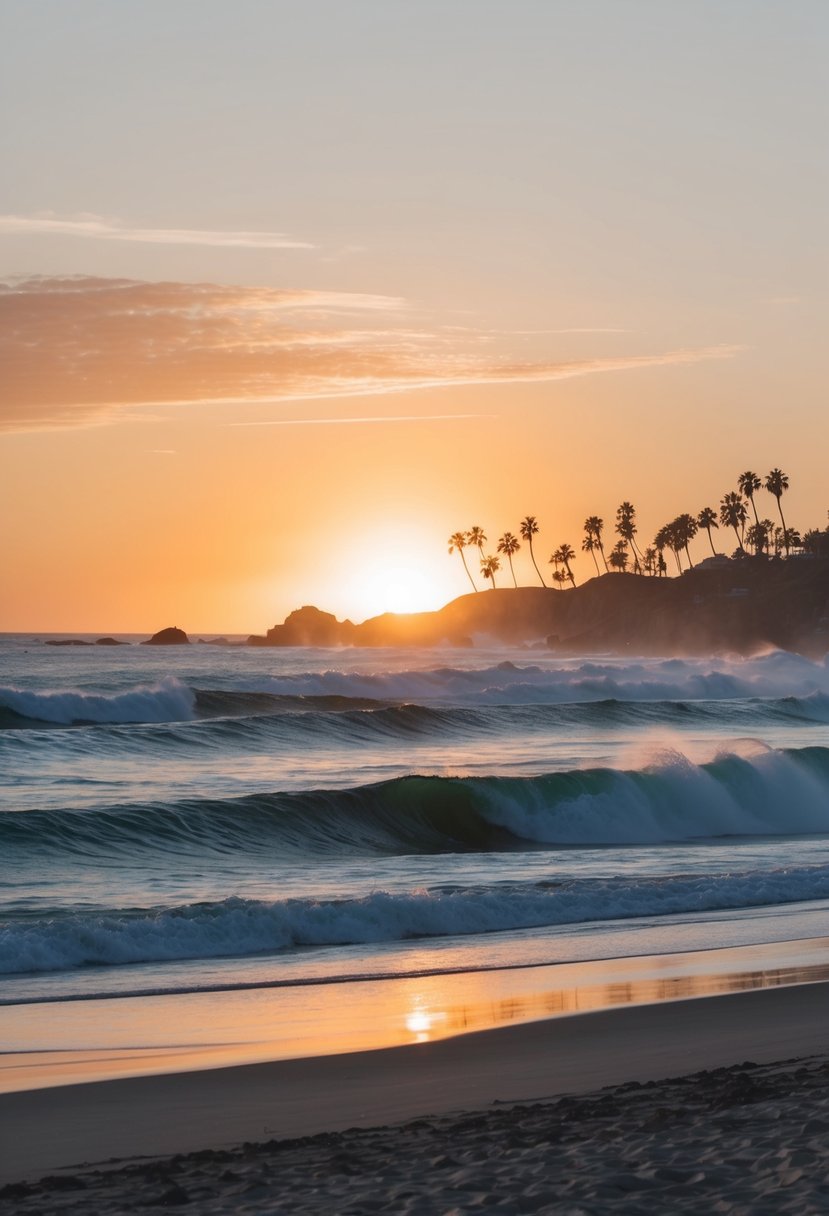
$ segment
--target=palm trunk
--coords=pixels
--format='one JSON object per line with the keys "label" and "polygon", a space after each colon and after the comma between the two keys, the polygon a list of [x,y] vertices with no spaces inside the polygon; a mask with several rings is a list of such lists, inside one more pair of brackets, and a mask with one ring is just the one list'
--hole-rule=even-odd
{"label": "palm trunk", "polygon": [[735,532],[735,535],[737,539],[738,547],[742,549],[742,541],[738,530],[736,524],[732,524]]}
{"label": "palm trunk", "polygon": [[517,589],[517,581],[515,576],[514,571],[511,554],[507,554],[508,558],[510,569],[511,574],[513,578],[515,588]]}
{"label": "palm trunk", "polygon": [[605,572],[609,574],[609,568],[601,540],[597,538],[597,542],[599,546],[599,550],[602,556],[603,561],[605,568]]}
{"label": "palm trunk", "polygon": [[682,570],[681,563],[679,555],[679,550],[673,549],[678,568],[679,574],[681,575],[683,571]]}
{"label": "palm trunk", "polygon": [[779,496],[777,496],[778,509],[780,516],[783,529],[783,534],[787,557],[790,555],[790,551],[787,530],[782,511],[781,500]]}
{"label": "palm trunk", "polygon": [[538,574],[542,586],[546,587],[546,583],[545,583],[535,560],[531,537],[529,543],[531,558],[532,561],[537,574]]}
{"label": "palm trunk", "polygon": [[465,556],[462,549],[459,550],[463,563],[466,572],[473,589],[477,593],[478,589],[475,584],[468,567],[465,558]]}
{"label": "palm trunk", "polygon": [[596,569],[597,577],[600,577],[600,572],[597,560],[595,556],[595,552],[594,548],[591,548],[590,551]]}
{"label": "palm trunk", "polygon": [[684,546],[686,555],[688,559],[689,565],[689,569],[693,569],[693,563],[691,559],[689,549],[687,544]]}
{"label": "palm trunk", "polygon": [[712,551],[712,555],[715,556],[717,555],[714,547],[712,539],[710,525],[706,528],[709,538],[709,543]]}
{"label": "palm trunk", "polygon": [[567,573],[573,588],[575,588],[576,584],[568,561],[566,564]]}
{"label": "palm trunk", "polygon": [[759,528],[759,520],[756,508],[754,501],[753,494],[750,496],[750,500],[754,515],[755,515],[755,522]]}

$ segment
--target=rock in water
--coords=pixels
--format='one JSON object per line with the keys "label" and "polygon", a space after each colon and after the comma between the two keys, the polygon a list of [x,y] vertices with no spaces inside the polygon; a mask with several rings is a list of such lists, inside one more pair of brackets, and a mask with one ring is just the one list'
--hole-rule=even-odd
{"label": "rock in water", "polygon": [[156,633],[149,639],[141,643],[143,645],[172,645],[189,644],[189,639],[186,633],[182,630],[176,627],[168,627]]}

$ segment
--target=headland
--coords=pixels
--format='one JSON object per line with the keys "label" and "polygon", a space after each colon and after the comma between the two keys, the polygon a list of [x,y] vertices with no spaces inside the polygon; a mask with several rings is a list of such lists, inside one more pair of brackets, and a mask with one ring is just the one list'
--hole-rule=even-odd
{"label": "headland", "polygon": [[819,657],[829,652],[829,559],[806,556],[785,561],[746,558],[695,567],[678,578],[659,578],[623,573],[606,574],[567,590],[533,587],[494,589],[463,595],[437,611],[412,614],[387,613],[356,624],[310,606],[298,609],[264,635],[251,635],[248,643],[255,646],[374,647],[472,646],[485,641],[583,654],[612,652],[662,655],[749,654],[773,647]]}

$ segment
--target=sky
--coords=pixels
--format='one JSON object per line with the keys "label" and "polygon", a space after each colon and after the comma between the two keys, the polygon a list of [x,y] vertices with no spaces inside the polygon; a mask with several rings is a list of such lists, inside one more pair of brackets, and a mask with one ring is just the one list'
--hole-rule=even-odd
{"label": "sky", "polygon": [[[793,527],[827,523],[827,287],[829,5],[820,0],[193,0],[4,0],[0,14],[0,539],[0,631],[149,632],[175,623],[190,632],[260,633],[304,603],[359,620],[382,611],[435,608],[470,589],[449,534],[481,525],[493,553],[498,537],[535,514],[540,567],[563,541],[577,549],[576,580],[593,572],[580,548],[585,516],[600,514],[610,535],[619,502],[634,502],[642,541],[679,513],[717,504],[743,471],[783,467],[791,482],[783,507]],[[536,581],[525,548],[514,559],[519,582]],[[763,491],[761,514],[775,517],[775,501]]]}

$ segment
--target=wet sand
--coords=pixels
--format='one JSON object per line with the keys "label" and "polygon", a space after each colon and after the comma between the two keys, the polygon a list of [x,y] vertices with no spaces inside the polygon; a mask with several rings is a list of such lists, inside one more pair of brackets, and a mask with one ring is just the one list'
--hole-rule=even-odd
{"label": "wet sand", "polygon": [[[701,1198],[744,1190],[721,1211],[811,1211],[829,1209],[826,1175],[829,1122],[829,984],[810,985],[611,1010],[508,1027],[408,1047],[12,1093],[0,1096],[0,1143],[3,1147],[0,1207],[8,1211],[119,1211],[194,1202],[198,1211],[378,1211],[445,1212],[494,1205],[502,1211],[652,1211],[657,1187],[662,1210],[679,1210],[682,1193],[699,1209]],[[666,1085],[663,1080],[751,1061],[760,1066],[796,1058],[809,1061],[809,1068],[755,1069]],[[196,1153],[200,1155],[98,1174],[88,1167],[108,1161]],[[606,1087],[659,1081],[658,1085],[588,1101],[553,1100]],[[58,1171],[60,1180],[30,1187],[31,1181]],[[530,1110],[499,1110],[499,1106],[541,1102]],[[415,1127],[391,1126],[413,1118],[428,1121]],[[253,1149],[240,1145],[282,1142]],[[320,1137],[297,1145],[296,1137]]]}

